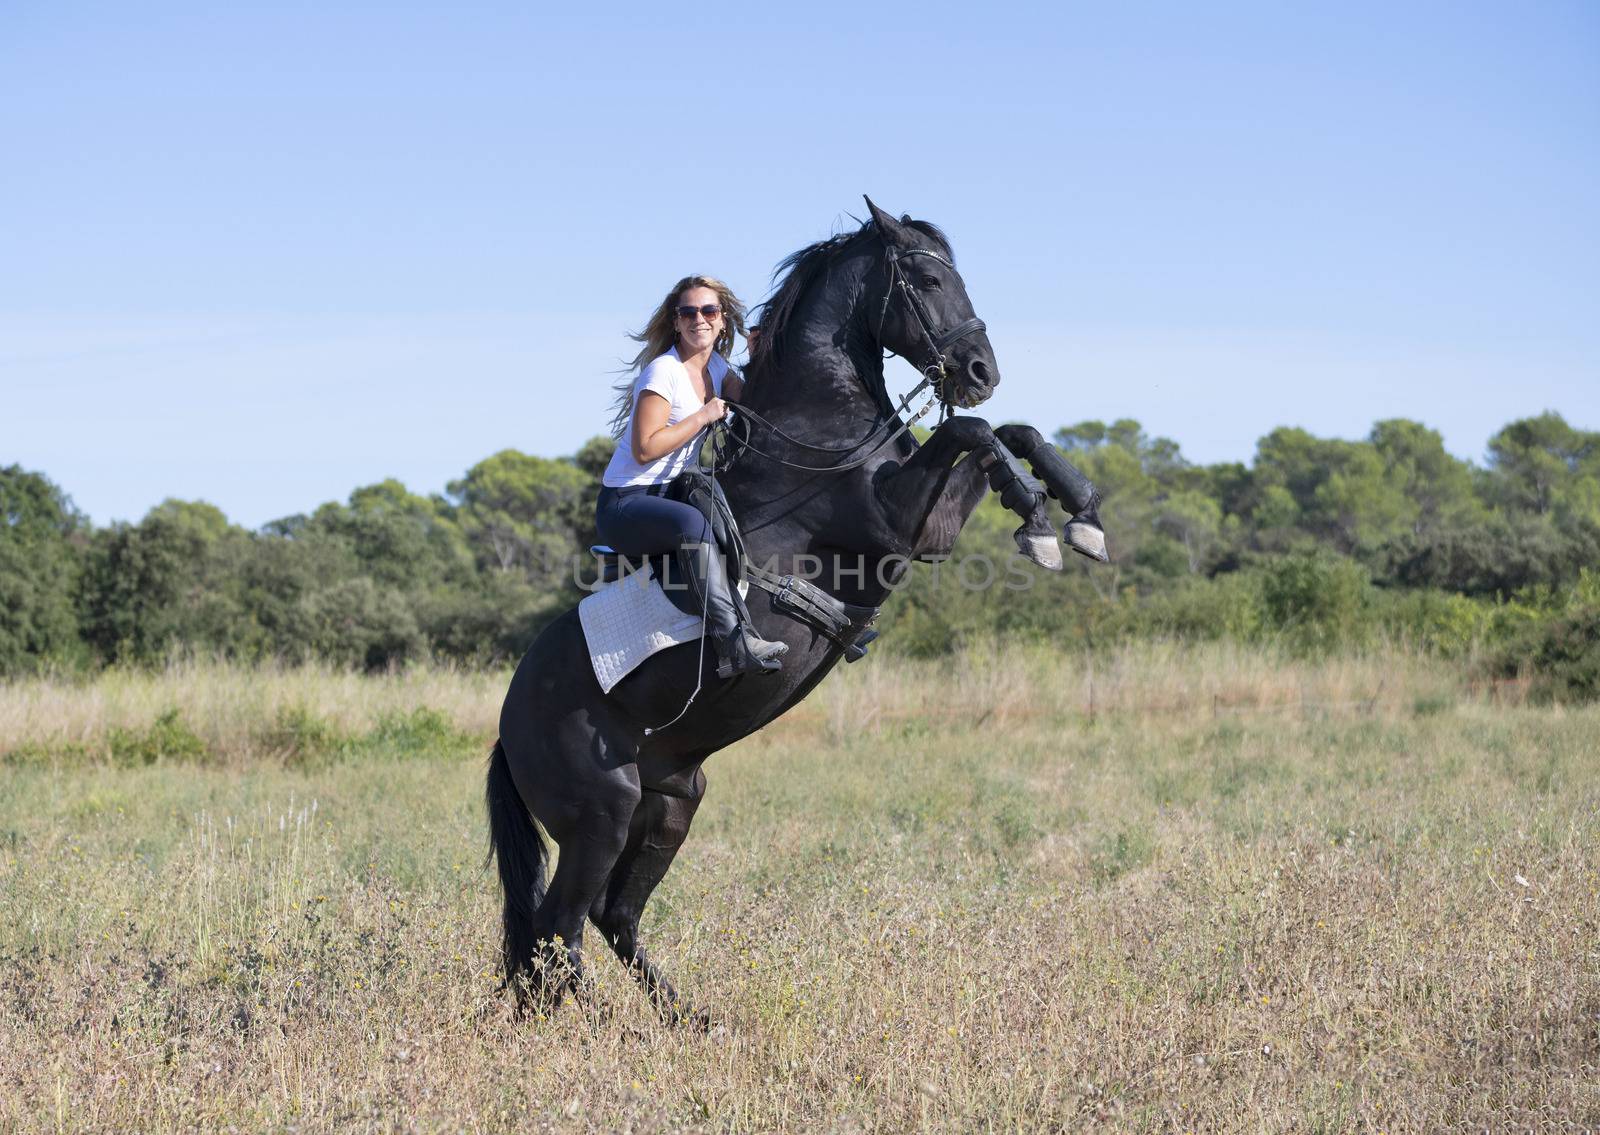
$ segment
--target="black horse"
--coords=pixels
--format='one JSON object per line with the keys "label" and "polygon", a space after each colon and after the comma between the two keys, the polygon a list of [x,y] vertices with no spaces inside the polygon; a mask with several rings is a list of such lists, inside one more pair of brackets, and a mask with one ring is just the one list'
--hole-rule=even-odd
{"label": "black horse", "polygon": [[[1022,519],[1017,544],[1035,562],[1056,570],[1062,558],[1045,506],[1046,488],[1074,514],[1068,542],[1090,556],[1101,550],[1084,543],[1099,531],[1093,488],[1029,427],[992,428],[979,417],[950,416],[918,447],[884,389],[883,348],[912,361],[946,404],[973,407],[988,398],[1001,377],[982,322],[976,318],[944,235],[933,225],[887,215],[869,201],[870,219],[856,230],[805,248],[781,264],[782,282],[767,304],[746,376],[745,408],[722,487],[743,531],[750,562],[809,576],[836,598],[865,609],[879,606],[912,560],[946,556],[972,510],[992,486]],[[671,1020],[680,1016],[679,999],[637,940],[641,912],[683,843],[707,783],[701,766],[709,755],[764,726],[804,698],[836,664],[849,644],[754,588],[748,606],[761,636],[789,643],[780,675],[716,680],[713,659],[692,642],[658,653],[604,695],[595,679],[575,608],[545,628],[517,667],[504,704],[486,783],[491,842],[505,894],[503,947],[506,978],[522,1001],[531,993],[554,999],[581,977],[580,951],[586,919],[593,922]],[[546,847],[530,813],[560,847],[558,867],[545,887]],[[649,730],[682,710],[698,679],[705,691],[669,729]],[[1028,458],[1042,485],[1017,465]]]}

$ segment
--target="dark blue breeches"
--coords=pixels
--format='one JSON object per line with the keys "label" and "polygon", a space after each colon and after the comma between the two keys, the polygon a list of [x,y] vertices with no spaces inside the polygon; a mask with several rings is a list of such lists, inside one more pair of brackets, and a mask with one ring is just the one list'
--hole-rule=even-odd
{"label": "dark blue breeches", "polygon": [[600,540],[626,556],[640,556],[675,551],[683,541],[711,543],[714,539],[704,515],[694,507],[662,496],[665,485],[603,487],[599,495],[596,512],[596,525]]}

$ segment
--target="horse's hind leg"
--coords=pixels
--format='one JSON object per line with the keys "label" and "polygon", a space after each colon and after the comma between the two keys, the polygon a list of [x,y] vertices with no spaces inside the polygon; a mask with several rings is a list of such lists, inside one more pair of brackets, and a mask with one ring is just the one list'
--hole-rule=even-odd
{"label": "horse's hind leg", "polygon": [[535,967],[536,982],[552,1000],[558,1000],[565,989],[577,987],[583,977],[581,955],[586,917],[597,896],[603,893],[615,864],[625,848],[640,792],[635,768],[631,764],[607,769],[589,766],[582,781],[563,783],[560,798],[549,792],[536,797],[532,810],[559,847],[556,869],[533,919],[533,936],[540,954]]}
{"label": "horse's hind leg", "polygon": [[[559,848],[556,869],[536,909],[521,927],[509,923],[515,912],[508,906],[507,944],[516,943],[515,957],[507,957],[508,979],[527,971],[535,994],[554,1001],[581,978],[581,948],[586,917],[626,845],[640,793],[637,769],[632,761],[633,747],[628,735],[599,707],[588,705],[554,679],[537,697],[528,697],[520,668],[500,721],[507,766],[519,796]],[[519,1000],[529,991],[518,988]]]}
{"label": "horse's hind leg", "polygon": [[626,847],[612,870],[609,883],[590,908],[590,917],[669,1022],[676,1023],[684,1018],[686,1006],[638,941],[638,927],[645,905],[684,842],[705,789],[705,775],[696,768],[685,795],[670,795],[645,789],[636,808]]}

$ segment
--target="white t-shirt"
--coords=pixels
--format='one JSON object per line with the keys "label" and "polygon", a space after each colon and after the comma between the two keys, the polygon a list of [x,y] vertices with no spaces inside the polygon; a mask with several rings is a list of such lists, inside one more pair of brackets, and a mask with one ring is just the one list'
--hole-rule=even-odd
{"label": "white t-shirt", "polygon": [[[610,487],[657,484],[672,480],[696,458],[703,438],[703,432],[680,447],[643,466],[633,459],[632,444],[633,419],[631,415],[603,477],[603,485]],[[674,347],[646,365],[635,381],[632,394],[633,414],[637,412],[639,400],[645,391],[655,392],[669,402],[668,426],[680,422],[706,405],[698,395]],[[714,395],[720,396],[729,363],[713,350],[706,370]]]}

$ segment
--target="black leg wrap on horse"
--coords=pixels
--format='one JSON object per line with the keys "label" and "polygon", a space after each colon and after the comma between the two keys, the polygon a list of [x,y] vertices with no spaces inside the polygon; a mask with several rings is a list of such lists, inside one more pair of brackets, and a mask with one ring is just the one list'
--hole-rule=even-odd
{"label": "black leg wrap on horse", "polygon": [[980,459],[980,464],[986,473],[991,488],[1000,494],[1003,506],[1026,518],[1047,496],[1047,487],[1025,469],[1019,459],[1003,446],[989,447]]}
{"label": "black leg wrap on horse", "polygon": [[1045,483],[1051,496],[1060,501],[1070,516],[1062,532],[1068,545],[1081,554],[1099,562],[1109,562],[1104,531],[1098,513],[1099,495],[1091,481],[1069,463],[1061,453],[1032,428],[1002,427],[1005,445],[1027,462]]}
{"label": "black leg wrap on horse", "polygon": [[1093,483],[1068,462],[1056,447],[1037,435],[1036,431],[1027,431],[1039,439],[1024,453],[1019,445],[1016,456],[1028,462],[1046,485],[1051,496],[1059,500],[1069,513],[1076,515],[1092,509],[1099,500]]}

